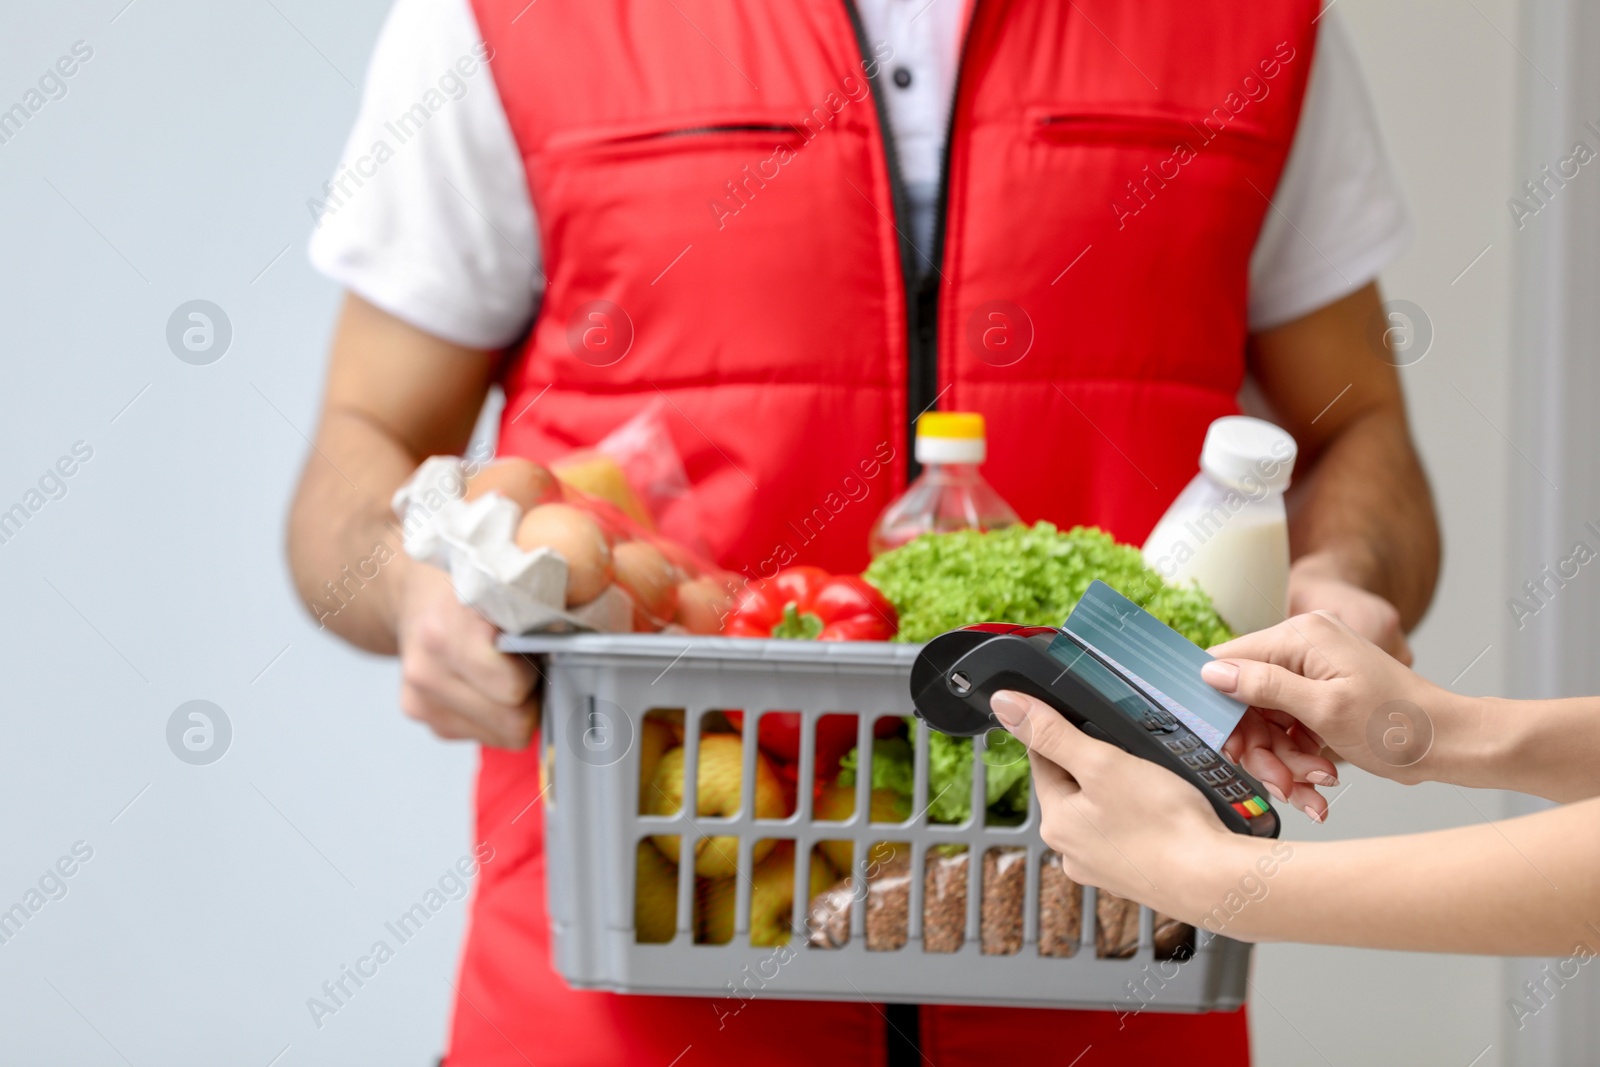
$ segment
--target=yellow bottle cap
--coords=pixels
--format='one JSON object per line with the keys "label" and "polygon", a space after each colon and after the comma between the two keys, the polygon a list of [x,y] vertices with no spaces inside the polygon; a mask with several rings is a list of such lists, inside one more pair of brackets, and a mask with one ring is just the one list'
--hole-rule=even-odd
{"label": "yellow bottle cap", "polygon": [[922,414],[917,419],[916,433],[919,438],[935,438],[969,440],[984,440],[986,436],[985,420],[981,414],[969,412],[948,412],[936,411]]}

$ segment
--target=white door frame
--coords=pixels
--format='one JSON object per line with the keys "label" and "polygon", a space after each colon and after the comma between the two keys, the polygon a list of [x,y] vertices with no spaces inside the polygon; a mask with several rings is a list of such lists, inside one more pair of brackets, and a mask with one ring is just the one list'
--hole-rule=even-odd
{"label": "white door frame", "polygon": [[[1514,426],[1511,437],[1527,455],[1510,463],[1510,571],[1518,585],[1568,557],[1579,540],[1600,551],[1600,536],[1584,527],[1591,521],[1600,529],[1600,159],[1586,165],[1565,185],[1547,180],[1543,202],[1532,201],[1521,187],[1570,156],[1578,139],[1600,152],[1600,5],[1593,0],[1523,0],[1518,141],[1512,191],[1539,211],[1514,232],[1514,325],[1511,349]],[[1600,693],[1600,563],[1563,587],[1548,582],[1552,594],[1519,629],[1508,601],[1506,618],[1512,696],[1536,697]],[[1600,964],[1589,963],[1571,984],[1556,989],[1536,1015],[1517,1024],[1508,1002],[1501,1005],[1503,1062],[1512,1067],[1550,1067],[1595,1062],[1600,1052]],[[1527,979],[1547,978],[1546,960],[1512,960],[1505,967],[1505,997],[1519,996]],[[1518,800],[1512,808],[1532,811],[1538,802]]]}

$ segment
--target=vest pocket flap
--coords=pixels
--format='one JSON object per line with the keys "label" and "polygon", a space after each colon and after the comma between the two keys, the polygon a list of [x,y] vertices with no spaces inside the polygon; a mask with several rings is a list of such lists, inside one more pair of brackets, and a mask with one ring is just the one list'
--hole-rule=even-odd
{"label": "vest pocket flap", "polygon": [[544,148],[551,152],[627,152],[637,150],[653,153],[677,150],[701,150],[707,147],[743,143],[776,145],[797,143],[805,138],[805,132],[793,123],[769,118],[720,117],[712,119],[687,119],[680,121],[656,121],[599,129],[575,129],[558,132],[548,139]]}
{"label": "vest pocket flap", "polygon": [[1263,128],[1251,122],[1248,117],[1220,105],[1211,111],[1141,107],[1102,106],[1090,108],[1033,107],[1026,111],[1026,120],[1035,138],[1062,144],[1093,144],[1153,146],[1170,149],[1186,144],[1194,152],[1213,147],[1241,154],[1265,153],[1279,147]]}

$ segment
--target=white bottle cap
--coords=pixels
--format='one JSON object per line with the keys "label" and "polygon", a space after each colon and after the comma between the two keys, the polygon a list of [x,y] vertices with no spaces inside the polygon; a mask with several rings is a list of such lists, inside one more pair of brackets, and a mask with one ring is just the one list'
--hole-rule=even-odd
{"label": "white bottle cap", "polygon": [[1201,469],[1217,480],[1244,492],[1283,491],[1289,486],[1297,453],[1297,446],[1292,436],[1280,428],[1266,421],[1246,416],[1228,416],[1213,421],[1206,435],[1201,456]]}

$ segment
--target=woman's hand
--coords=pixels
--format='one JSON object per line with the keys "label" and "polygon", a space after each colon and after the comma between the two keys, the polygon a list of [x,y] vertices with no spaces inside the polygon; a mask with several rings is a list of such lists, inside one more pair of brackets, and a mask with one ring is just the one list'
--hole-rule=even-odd
{"label": "woman's hand", "polygon": [[1437,724],[1441,724],[1460,698],[1422,678],[1328,612],[1296,616],[1273,627],[1244,636],[1210,650],[1217,659],[1203,668],[1202,678],[1217,689],[1253,706],[1253,711],[1225,746],[1225,751],[1263,781],[1291,778],[1328,784],[1310,776],[1305,754],[1323,744],[1359,768],[1409,785],[1430,778],[1428,757]]}
{"label": "woman's hand", "polygon": [[1042,816],[1041,833],[1045,842],[1062,856],[1064,870],[1072,880],[1136,900],[1180,917],[1193,910],[1189,892],[1197,883],[1194,872],[1215,861],[1235,836],[1224,827],[1201,792],[1166,769],[1083,734],[1051,707],[1022,693],[1002,691],[991,700],[992,710],[1009,731],[1027,746]]}

